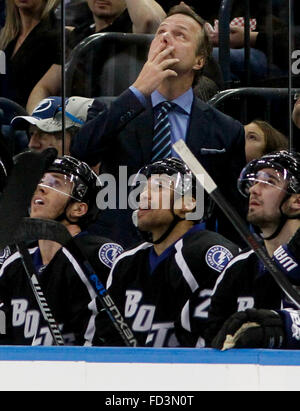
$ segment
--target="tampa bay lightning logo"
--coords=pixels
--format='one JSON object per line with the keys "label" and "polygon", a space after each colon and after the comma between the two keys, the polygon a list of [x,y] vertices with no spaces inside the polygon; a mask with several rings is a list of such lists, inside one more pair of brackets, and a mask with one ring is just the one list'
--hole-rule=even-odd
{"label": "tampa bay lightning logo", "polygon": [[222,246],[218,245],[212,247],[207,251],[205,259],[206,259],[206,263],[213,269],[218,272],[221,273],[228,263],[233,257],[232,253],[226,248]]}
{"label": "tampa bay lightning logo", "polygon": [[[33,110],[35,111],[31,114],[34,116],[41,119],[45,119],[53,117],[55,115],[57,108],[61,106],[61,97],[56,97],[50,98],[52,97],[44,99],[39,103],[39,105]],[[68,99],[67,98],[66,101],[66,105],[68,101]]]}
{"label": "tampa bay lightning logo", "polygon": [[106,243],[100,248],[99,253],[99,257],[100,261],[106,265],[107,267],[111,268],[115,260],[119,255],[123,253],[123,249],[119,244],[113,243]]}

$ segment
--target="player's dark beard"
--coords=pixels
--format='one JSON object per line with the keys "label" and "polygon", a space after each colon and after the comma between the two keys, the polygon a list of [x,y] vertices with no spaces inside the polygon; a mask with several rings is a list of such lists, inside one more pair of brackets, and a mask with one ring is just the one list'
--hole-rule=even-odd
{"label": "player's dark beard", "polygon": [[277,227],[280,222],[280,214],[278,211],[278,215],[274,216],[274,214],[272,217],[268,218],[267,219],[265,215],[257,215],[249,213],[248,212],[247,220],[249,223],[260,228],[262,230],[265,228],[270,227],[270,223],[271,224]]}

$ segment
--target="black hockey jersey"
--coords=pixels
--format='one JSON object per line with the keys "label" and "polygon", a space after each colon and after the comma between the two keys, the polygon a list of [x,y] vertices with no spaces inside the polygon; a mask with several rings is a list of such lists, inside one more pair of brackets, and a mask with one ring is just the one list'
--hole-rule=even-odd
{"label": "black hockey jersey", "polygon": [[[43,266],[38,246],[29,249],[35,266],[39,282],[51,311],[61,330],[66,345],[92,345],[95,329],[95,317],[97,310],[95,299],[96,295],[92,287],[83,272],[74,255],[64,248],[59,250],[47,266]],[[0,344],[11,345],[52,345],[53,341],[49,328],[41,314],[22,264],[19,252],[15,252],[5,260],[0,270]],[[104,238],[82,233],[76,237],[76,242],[88,259],[102,282],[106,282],[114,259],[123,251],[122,247]]]}
{"label": "black hockey jersey", "polygon": [[[288,348],[300,347],[300,314],[299,310],[295,310],[294,304],[288,299],[259,259],[253,250],[245,250],[231,261],[218,279],[213,293],[209,310],[209,314],[208,325],[205,332],[206,342],[209,345],[227,319],[236,312],[245,310],[250,308],[276,310],[282,316],[285,324]],[[300,244],[300,229],[289,244],[280,246],[274,253],[273,260],[281,269],[289,279],[295,288],[300,286],[299,248]],[[293,338],[293,334],[297,337],[297,341]]]}
{"label": "black hockey jersey", "polygon": [[[109,276],[107,287],[111,296],[138,340],[140,346],[169,347],[184,345],[184,339],[181,334],[190,328],[186,323],[184,331],[180,325],[179,317],[184,316],[183,310],[189,299],[196,290],[210,296],[216,280],[220,273],[226,265],[239,251],[238,247],[217,233],[201,230],[201,225],[196,225],[181,238],[167,249],[160,256],[156,255],[153,245],[145,242],[136,248],[125,252],[117,259]],[[104,345],[122,345],[122,343],[109,323],[105,312],[101,312],[97,317],[97,335]],[[208,318],[204,308],[199,314],[204,321]]]}

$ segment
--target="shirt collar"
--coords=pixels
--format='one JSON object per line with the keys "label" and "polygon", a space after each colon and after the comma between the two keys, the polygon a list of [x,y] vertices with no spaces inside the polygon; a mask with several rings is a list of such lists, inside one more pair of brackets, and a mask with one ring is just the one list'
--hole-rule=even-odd
{"label": "shirt collar", "polygon": [[[177,98],[171,101],[171,102],[175,103],[183,110],[188,114],[190,115],[194,98],[194,94],[192,88],[189,89],[189,90]],[[156,90],[151,94],[152,106],[155,107],[162,102],[166,101],[166,98]]]}

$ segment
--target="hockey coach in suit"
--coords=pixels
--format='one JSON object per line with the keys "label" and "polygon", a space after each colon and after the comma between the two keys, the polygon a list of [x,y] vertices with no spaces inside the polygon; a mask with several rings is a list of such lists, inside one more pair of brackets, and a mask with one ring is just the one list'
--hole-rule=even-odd
{"label": "hockey coach in suit", "polygon": [[[172,144],[180,138],[184,139],[188,146],[215,180],[226,196],[237,206],[242,202],[236,188],[236,181],[245,163],[245,139],[243,126],[237,121],[208,105],[196,97],[192,91],[196,76],[200,75],[207,57],[211,52],[211,46],[205,28],[205,21],[188,6],[182,3],[170,10],[169,14],[161,24],[151,44],[148,59],[133,85],[114,100],[110,107],[102,107],[96,100],[89,113],[101,112],[85,124],[73,140],[71,149],[72,155],[92,165],[101,162],[101,172],[119,176],[119,166],[127,166],[128,177],[134,174],[144,165],[176,154],[172,149]],[[103,225],[107,224],[110,237],[130,244],[133,235],[130,231],[130,220],[128,226],[123,211],[108,210],[100,215],[102,220],[101,232],[106,231]],[[169,134],[157,136],[157,132],[166,112],[169,122]],[[230,236],[231,228],[220,233]],[[170,104],[165,108],[164,101]]]}

